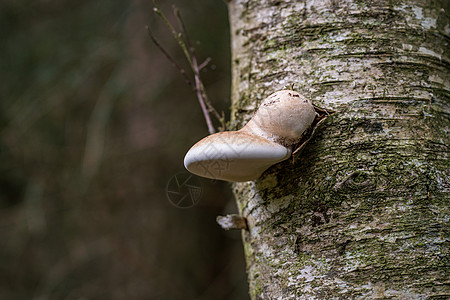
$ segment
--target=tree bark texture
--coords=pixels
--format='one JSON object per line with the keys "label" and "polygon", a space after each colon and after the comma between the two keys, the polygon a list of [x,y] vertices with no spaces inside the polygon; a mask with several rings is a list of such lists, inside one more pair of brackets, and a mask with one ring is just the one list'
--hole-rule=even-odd
{"label": "tree bark texture", "polygon": [[448,141],[450,84],[449,5],[447,1],[348,0],[344,1],[328,0],[295,1],[281,0],[231,0],[229,4],[232,44],[232,129],[241,128],[249,119],[262,99],[278,90],[293,87],[311,100],[315,105],[336,112],[326,120],[299,156],[271,167],[257,181],[233,184],[233,188],[241,215],[247,218],[249,230],[242,232],[252,299],[445,299],[449,296],[449,184]]}

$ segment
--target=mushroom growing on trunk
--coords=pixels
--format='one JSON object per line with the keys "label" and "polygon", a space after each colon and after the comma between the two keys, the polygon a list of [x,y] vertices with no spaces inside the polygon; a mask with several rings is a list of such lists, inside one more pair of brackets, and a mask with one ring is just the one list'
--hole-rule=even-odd
{"label": "mushroom growing on trunk", "polygon": [[297,92],[289,90],[283,90],[274,93],[264,100],[250,121],[241,130],[215,133],[204,138],[191,147],[184,159],[184,164],[187,170],[196,175],[208,178],[236,182],[255,180],[269,167],[290,157],[294,146],[298,144],[304,135],[312,125],[318,115],[313,105],[304,97]]}

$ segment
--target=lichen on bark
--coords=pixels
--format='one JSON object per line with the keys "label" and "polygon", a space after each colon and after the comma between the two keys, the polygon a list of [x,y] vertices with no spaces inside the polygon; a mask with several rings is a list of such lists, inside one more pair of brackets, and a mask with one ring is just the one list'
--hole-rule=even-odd
{"label": "lichen on bark", "polygon": [[233,184],[240,213],[247,218],[249,232],[242,232],[252,299],[343,299],[366,298],[442,299],[449,296],[448,275],[448,195],[449,191],[448,136],[450,85],[449,8],[444,1],[340,1],[234,0],[229,2],[232,43],[232,128],[238,128],[247,122],[262,99],[277,90],[293,86],[317,105],[334,111],[296,160],[288,160],[271,168],[259,179],[253,182]]}

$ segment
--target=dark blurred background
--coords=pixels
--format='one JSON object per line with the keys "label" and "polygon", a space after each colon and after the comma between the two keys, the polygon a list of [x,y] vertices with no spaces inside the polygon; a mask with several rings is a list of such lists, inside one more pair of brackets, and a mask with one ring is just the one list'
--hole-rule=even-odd
{"label": "dark blurred background", "polygon": [[[0,5],[0,246],[0,299],[248,299],[243,251],[239,232],[223,232],[215,222],[216,215],[237,211],[228,184],[196,178],[192,179],[201,193],[195,206],[183,209],[171,204],[167,196],[176,175],[184,176],[183,157],[191,145],[207,134],[207,129],[195,96],[180,74],[151,42],[145,29],[147,24],[161,42],[180,64],[187,68],[183,54],[162,21],[153,12],[152,1],[102,0],[1,0]],[[201,61],[211,56],[212,61],[201,75],[213,104],[228,116],[230,85],[230,49],[226,5],[222,0],[160,1],[160,5],[173,22],[170,5],[174,4],[180,9]]]}

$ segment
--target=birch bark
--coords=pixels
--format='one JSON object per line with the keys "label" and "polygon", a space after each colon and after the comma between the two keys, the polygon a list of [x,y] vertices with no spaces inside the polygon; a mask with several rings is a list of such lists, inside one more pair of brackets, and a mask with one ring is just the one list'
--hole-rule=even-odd
{"label": "birch bark", "polygon": [[450,83],[450,46],[449,5],[447,1],[349,0],[344,1],[328,0],[295,1],[281,0],[231,0],[229,4],[232,44],[232,129],[239,128],[246,123],[262,99],[277,90],[293,87],[319,106],[337,112],[326,120],[298,158],[283,162],[269,169],[256,181],[232,185],[240,213],[248,219],[249,231],[242,232],[252,299],[353,299],[372,298],[395,299],[446,299],[450,297],[448,264],[449,218],[449,187],[448,138]]}

